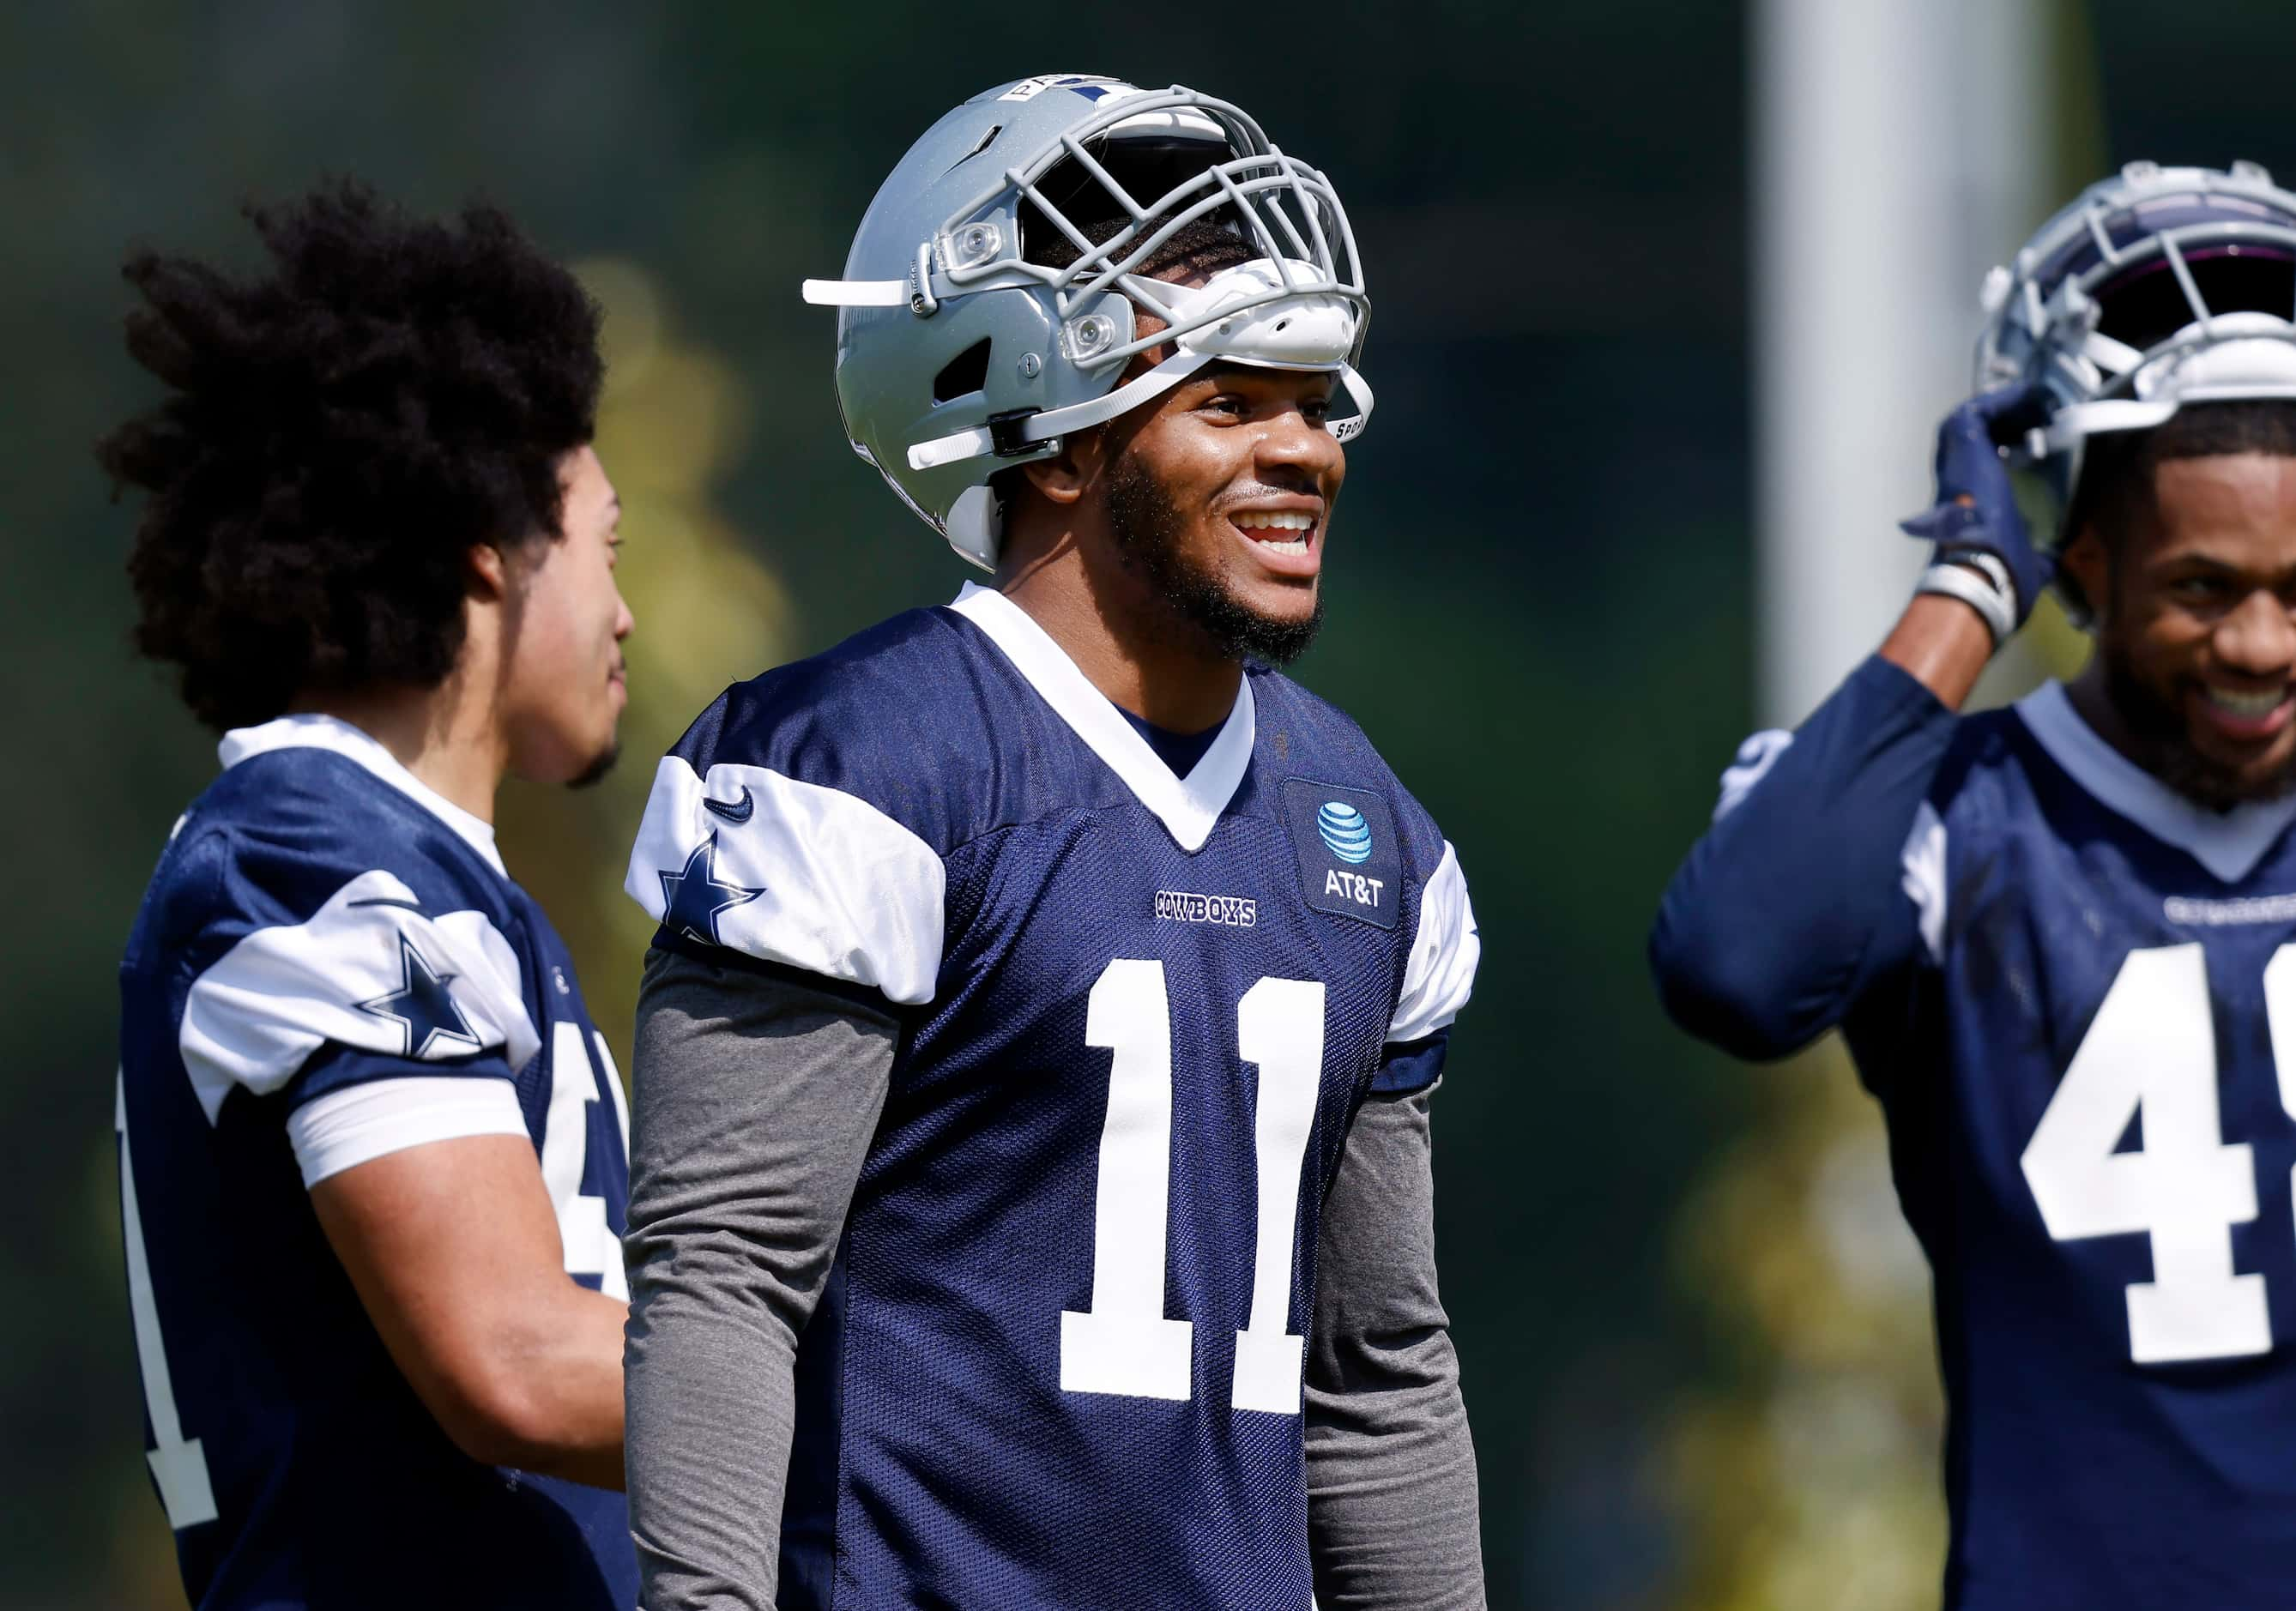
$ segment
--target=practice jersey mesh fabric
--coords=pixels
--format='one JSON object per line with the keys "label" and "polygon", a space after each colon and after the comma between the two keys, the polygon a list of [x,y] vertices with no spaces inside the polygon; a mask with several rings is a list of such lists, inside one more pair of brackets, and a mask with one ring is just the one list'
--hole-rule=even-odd
{"label": "practice jersey mesh fabric", "polygon": [[1861,1070],[1889,1108],[1900,1196],[1935,1269],[1941,1356],[1953,1416],[1946,1456],[1956,1533],[1948,1592],[1966,1611],[2026,1606],[2262,1607],[2289,1604],[2296,1550],[2296,1230],[2289,1189],[2296,1157],[2296,1041],[2276,1060],[2274,1041],[2294,1031],[2296,964],[2296,848],[2279,832],[2212,872],[2196,858],[2235,827],[2185,805],[2104,746],[2053,687],[2019,709],[1965,721],[1909,846],[1907,882],[1927,928],[1902,987],[1877,989],[1845,1025]]}
{"label": "practice jersey mesh fabric", "polygon": [[2168,1606],[2259,1611],[2296,1602],[2296,1466],[2288,1433],[2296,1418],[2296,801],[2282,798],[2214,813],[2185,799],[2105,744],[2053,683],[2009,709],[1956,718],[1902,670],[1876,658],[1855,674],[1796,735],[1769,734],[1741,752],[1714,829],[1677,876],[1653,952],[1679,1010],[1703,1032],[1754,1055],[1777,1055],[1839,1021],[1865,1081],[1885,1106],[1897,1191],[1933,1271],[1938,1343],[1948,1409],[1945,1472],[1953,1527],[1944,1596],[1950,1611],[2152,1611]]}
{"label": "practice jersey mesh fabric", "polygon": [[656,943],[722,961],[801,971],[885,996],[906,1015],[890,1092],[824,1296],[800,1345],[799,1419],[783,1527],[782,1607],[1304,1607],[1309,1603],[1299,1345],[1312,1304],[1317,1215],[1353,1114],[1376,1075],[1431,1082],[1446,1028],[1467,996],[1478,942],[1455,856],[1350,721],[1276,674],[1252,668],[1223,734],[1182,781],[1006,600],[971,590],[955,609],[909,613],[824,656],[728,691],[662,764],[630,868],[630,888],[664,923]]}
{"label": "practice jersey mesh fabric", "polygon": [[[430,1120],[396,1096],[409,1088],[431,1092],[433,1113],[490,1095],[537,1150],[564,1236],[570,1280],[624,1294],[618,1244],[627,1203],[626,1125],[617,1075],[588,1018],[564,946],[534,903],[434,810],[379,776],[338,726],[331,748],[272,732],[273,746],[237,760],[185,814],[153,874],[122,966],[121,1141],[130,1296],[144,1391],[147,1447],[193,1604],[200,1607],[392,1607],[443,1605],[625,1611],[636,1599],[636,1566],[621,1495],[476,1463],[455,1448],[391,1361],[312,1213],[305,1176],[392,1147],[374,1127]],[[297,1141],[297,1120],[332,1102],[355,1119],[350,1155]],[[439,1133],[484,1133],[458,1119]]]}

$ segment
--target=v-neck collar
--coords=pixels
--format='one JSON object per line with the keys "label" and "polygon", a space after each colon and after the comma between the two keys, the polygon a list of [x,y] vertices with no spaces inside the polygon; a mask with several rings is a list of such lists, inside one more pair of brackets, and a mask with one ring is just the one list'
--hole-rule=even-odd
{"label": "v-neck collar", "polygon": [[2230,885],[2246,878],[2296,818],[2296,796],[2243,804],[2224,812],[2210,811],[2183,797],[2111,746],[2076,710],[2062,683],[2051,681],[2016,703],[2014,711],[2046,752],[2073,781],[2099,802],[2166,844],[2184,850],[2219,880]]}
{"label": "v-neck collar", "polygon": [[298,713],[226,732],[218,745],[218,761],[227,770],[256,756],[287,748],[316,748],[343,756],[423,806],[480,855],[497,873],[508,878],[491,824],[453,803],[419,780],[379,741],[361,729],[337,717],[316,713]]}
{"label": "v-neck collar", "polygon": [[1045,701],[1165,826],[1183,850],[1193,854],[1204,844],[1248,772],[1257,734],[1251,678],[1242,676],[1234,706],[1215,740],[1185,778],[1176,776],[1118,709],[1086,677],[1053,638],[1027,613],[999,592],[968,583],[949,608],[981,630]]}

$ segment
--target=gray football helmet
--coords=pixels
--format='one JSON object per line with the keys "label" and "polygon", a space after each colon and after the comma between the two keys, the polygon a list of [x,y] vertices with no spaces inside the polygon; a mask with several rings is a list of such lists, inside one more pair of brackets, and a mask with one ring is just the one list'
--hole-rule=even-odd
{"label": "gray football helmet", "polygon": [[[1086,74],[1022,78],[977,95],[938,120],[893,168],[860,223],[841,281],[806,281],[806,299],[839,307],[836,386],[849,438],[908,506],[976,566],[994,569],[1004,517],[988,482],[1002,468],[1056,453],[1065,433],[1094,427],[1145,403],[1214,361],[1337,374],[1330,429],[1344,441],[1362,430],[1374,400],[1357,371],[1369,308],[1364,276],[1343,209],[1325,176],[1279,151],[1238,106],[1179,86],[1154,91]],[[1257,254],[1191,290],[1134,273],[1184,225],[1215,214]],[[1128,360],[1163,342],[1173,355],[1119,387]],[[1147,338],[1135,335],[1135,305],[1150,309],[1167,327]],[[1086,232],[1114,223],[1115,232],[1096,241]]]}
{"label": "gray football helmet", "polygon": [[2296,198],[2254,162],[2235,162],[2228,171],[2136,162],[2089,188],[2041,227],[2008,266],[1991,270],[1982,293],[1988,319],[1977,352],[1976,380],[1980,389],[2023,380],[2043,393],[2047,421],[2031,430],[2013,462],[2041,470],[2063,500],[2070,501],[2087,437],[2103,432],[2150,429],[2193,402],[2296,397]]}

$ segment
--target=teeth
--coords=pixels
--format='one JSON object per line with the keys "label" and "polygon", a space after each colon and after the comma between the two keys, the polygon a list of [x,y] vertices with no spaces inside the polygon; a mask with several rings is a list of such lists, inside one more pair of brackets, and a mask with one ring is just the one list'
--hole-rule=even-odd
{"label": "teeth", "polygon": [[1234,516],[1234,524],[1244,529],[1279,529],[1305,531],[1312,528],[1315,523],[1314,516],[1302,511],[1248,511]]}
{"label": "teeth", "polygon": [[1288,554],[1307,554],[1310,546],[1305,538],[1281,541],[1270,540],[1263,542],[1262,546],[1273,552]]}
{"label": "teeth", "polygon": [[2243,693],[2210,686],[2205,689],[2207,699],[2218,707],[2238,716],[2254,718],[2267,715],[2283,702],[2287,691],[2284,689],[2255,693]]}

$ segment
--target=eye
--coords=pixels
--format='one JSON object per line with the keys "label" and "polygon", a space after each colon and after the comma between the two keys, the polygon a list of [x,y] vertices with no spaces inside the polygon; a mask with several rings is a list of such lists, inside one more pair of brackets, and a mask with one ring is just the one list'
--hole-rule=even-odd
{"label": "eye", "polygon": [[1327,422],[1332,411],[1332,403],[1329,397],[1306,399],[1301,405],[1301,413],[1304,419],[1312,424],[1322,424]]}
{"label": "eye", "polygon": [[1232,393],[1218,393],[1205,400],[1199,407],[1199,412],[1231,418],[1240,418],[1248,413],[1248,405],[1241,396]]}

